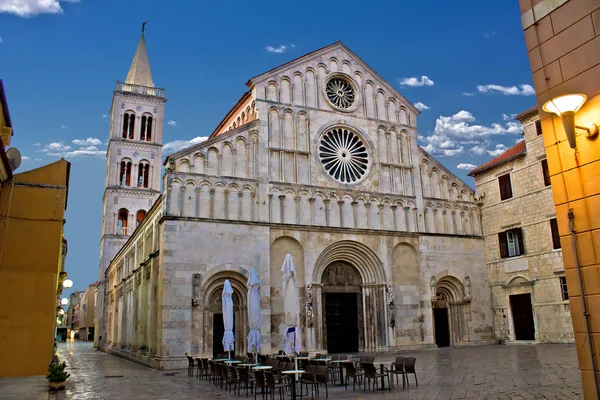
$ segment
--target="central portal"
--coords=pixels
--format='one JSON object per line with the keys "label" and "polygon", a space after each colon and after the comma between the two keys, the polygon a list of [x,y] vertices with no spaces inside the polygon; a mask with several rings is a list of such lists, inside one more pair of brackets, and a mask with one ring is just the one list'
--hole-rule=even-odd
{"label": "central portal", "polygon": [[347,262],[337,261],[329,265],[325,270],[322,276],[322,304],[324,348],[330,353],[356,353],[364,346],[363,319],[363,301],[361,279],[355,268]]}
{"label": "central portal", "polygon": [[355,293],[325,293],[326,321],[328,352],[333,353],[347,353],[358,352],[359,348],[358,331],[358,306],[357,301],[358,295]]}

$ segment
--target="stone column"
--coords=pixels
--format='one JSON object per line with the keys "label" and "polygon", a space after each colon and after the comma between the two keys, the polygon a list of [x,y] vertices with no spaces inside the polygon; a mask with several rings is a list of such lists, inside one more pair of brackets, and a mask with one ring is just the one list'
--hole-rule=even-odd
{"label": "stone column", "polygon": [[128,322],[127,317],[128,317],[127,313],[128,305],[127,297],[126,282],[123,282],[121,288],[121,294],[122,292],[121,299],[121,328],[119,344],[120,344],[120,348],[125,348],[127,345],[127,332]]}
{"label": "stone column", "polygon": [[243,197],[243,191],[241,190],[239,191],[238,192],[238,211],[237,220],[242,220],[243,218],[242,219],[243,213],[242,215]]}
{"label": "stone column", "polygon": [[148,351],[147,334],[147,328],[148,314],[146,311],[148,307],[148,282],[145,278],[146,272],[144,272],[148,269],[148,265],[145,265],[139,273],[140,275],[140,301],[139,340],[138,342],[140,351],[144,354]]}
{"label": "stone column", "polygon": [[284,223],[285,221],[285,199],[286,195],[282,194],[277,197],[279,197],[280,205],[280,223]]}
{"label": "stone column", "polygon": [[256,198],[255,192],[253,192],[250,194],[251,200],[251,207],[250,205],[251,211],[251,220],[254,221],[256,220],[256,210],[255,212],[256,207],[255,196]]}
{"label": "stone column", "polygon": [[200,199],[201,193],[201,189],[200,187],[196,187],[195,190],[195,213],[195,217],[200,217],[200,207],[201,197]]}
{"label": "stone column", "polygon": [[353,223],[352,227],[357,228],[357,212],[356,207],[358,203],[357,201],[352,201],[351,203],[352,207],[353,217]]}
{"label": "stone column", "polygon": [[393,205],[391,206],[393,218],[393,227],[394,231],[396,231],[398,230],[397,225],[397,214],[396,209],[397,211],[397,205]]}
{"label": "stone column", "polygon": [[382,230],[384,229],[384,222],[383,209],[384,205],[382,204],[378,204],[378,206],[379,212],[378,210],[380,222],[379,229]]}
{"label": "stone column", "polygon": [[447,224],[446,217],[447,210],[443,210],[442,213],[443,225],[444,233],[449,233],[448,230]]}
{"label": "stone column", "polygon": [[167,187],[166,206],[165,215],[170,215],[171,208],[171,204],[172,198],[171,200],[172,194],[172,185],[170,181],[169,180]]}
{"label": "stone column", "polygon": [[222,154],[218,154],[217,159],[218,162],[217,167],[217,176],[222,176]]}
{"label": "stone column", "polygon": [[300,224],[300,208],[299,204],[300,200],[300,196],[296,196],[294,197],[295,203],[295,211],[296,209],[295,222],[296,224]]}
{"label": "stone column", "polygon": [[329,226],[329,209],[330,199],[327,198],[323,200],[325,207],[326,227],[327,226]]}
{"label": "stone column", "polygon": [[307,200],[309,200],[310,210],[310,222],[313,227],[315,225],[314,216],[314,207],[315,199],[316,198],[312,197]]}
{"label": "stone column", "polygon": [[272,194],[268,194],[268,202],[269,222],[273,222],[273,215],[272,208],[273,196]]}
{"label": "stone column", "polygon": [[406,231],[409,232],[411,231],[409,214],[410,212],[410,207],[406,206],[408,207],[404,207],[404,210]]}
{"label": "stone column", "polygon": [[225,219],[229,219],[229,192],[231,192],[227,189],[225,189],[224,192],[224,217]]}
{"label": "stone column", "polygon": [[181,186],[180,189],[180,194],[178,199],[179,215],[180,216],[184,216],[184,212],[185,196],[186,187],[185,186]]}
{"label": "stone column", "polygon": [[365,202],[366,215],[367,219],[367,229],[371,229],[371,214],[370,210],[371,206],[371,202],[370,201],[366,201],[368,202]]}
{"label": "stone column", "polygon": [[132,322],[132,333],[131,346],[133,351],[138,351],[139,347],[139,332],[140,322],[139,324],[140,316],[139,291],[140,289],[139,272],[135,274],[132,292],[133,303]]}
{"label": "stone column", "polygon": [[460,212],[461,222],[462,230],[462,234],[465,235],[466,231],[465,221],[464,216],[464,212],[462,211]]}
{"label": "stone column", "polygon": [[149,348],[148,355],[154,356],[157,351],[157,333],[158,329],[157,322],[157,297],[156,288],[157,274],[156,257],[149,262],[146,277],[149,281],[148,300],[149,304],[148,311],[148,316]]}
{"label": "stone column", "polygon": [[215,208],[214,199],[215,190],[214,188],[210,188],[209,192],[210,196],[210,218],[214,218],[214,212]]}
{"label": "stone column", "polygon": [[344,201],[344,200],[339,200],[337,201],[339,208],[339,221],[340,227],[344,227],[343,207]]}

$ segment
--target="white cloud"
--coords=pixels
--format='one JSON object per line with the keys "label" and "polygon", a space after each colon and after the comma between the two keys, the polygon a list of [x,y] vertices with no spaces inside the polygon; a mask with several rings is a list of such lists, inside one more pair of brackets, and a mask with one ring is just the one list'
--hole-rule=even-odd
{"label": "white cloud", "polygon": [[419,78],[417,77],[413,77],[398,79],[399,82],[401,86],[409,86],[413,87],[426,86],[432,86],[434,85],[434,81],[433,81],[428,77],[424,75]]}
{"label": "white cloud", "polygon": [[107,115],[105,114],[102,115],[103,118],[107,118]]}
{"label": "white cloud", "polygon": [[42,159],[40,158],[36,158],[33,160],[40,162],[38,161],[42,161]]}
{"label": "white cloud", "polygon": [[[273,53],[281,54],[286,52],[288,48],[288,46],[286,45],[281,45],[277,47],[269,46],[267,46],[266,49],[268,52]],[[292,47],[296,47],[294,46],[292,45]]]}
{"label": "white cloud", "polygon": [[476,145],[478,146],[473,146],[470,150],[472,153],[476,155],[481,156],[485,155],[487,151],[485,146],[484,146]]}
{"label": "white cloud", "polygon": [[418,102],[414,104],[415,107],[421,111],[430,109],[430,107],[421,102]]}
{"label": "white cloud", "polygon": [[503,125],[498,123],[494,123],[489,126],[477,124],[473,124],[476,120],[474,116],[468,111],[462,110],[451,116],[440,116],[436,121],[436,125],[433,134],[422,138],[422,141],[427,144],[422,148],[433,155],[442,156],[453,156],[464,153],[465,146],[470,146],[473,153],[477,155],[484,155],[491,143],[491,137],[514,134],[520,134],[522,130],[521,124],[514,122],[508,122]]}
{"label": "white cloud", "polygon": [[535,91],[531,85],[526,84],[522,84],[518,86],[504,86],[493,84],[489,84],[487,85],[478,85],[477,88],[478,92],[483,93],[501,93],[505,95],[519,95],[526,96],[535,95]]}
{"label": "white cloud", "polygon": [[60,128],[65,129],[66,129],[68,128],[64,125],[60,125]]}
{"label": "white cloud", "polygon": [[38,142],[39,143],[35,143],[32,145],[36,146],[40,146],[42,144]]}
{"label": "white cloud", "polygon": [[517,114],[515,113],[511,113],[513,114],[502,114],[502,117],[504,121],[510,120],[514,120]]}
{"label": "white cloud", "polygon": [[507,149],[508,151],[508,147],[503,144],[496,144],[495,149],[493,150],[488,150],[487,153],[491,156],[496,157],[500,155],[506,151]]}
{"label": "white cloud", "polygon": [[208,139],[208,137],[196,137],[190,140],[178,140],[170,142],[164,144],[162,149],[164,154],[166,155],[174,153],[204,141]]}
{"label": "white cloud", "polygon": [[494,31],[490,31],[492,32],[483,32],[482,35],[485,39],[487,39],[492,36],[495,36],[496,32]]}
{"label": "white cloud", "polygon": [[466,96],[471,97],[475,95],[475,93],[473,92],[465,92],[461,94],[464,96]]}
{"label": "white cloud", "polygon": [[4,43],[3,40],[2,36],[1,38],[0,36],[0,44]]}
{"label": "white cloud", "polygon": [[461,163],[457,165],[457,168],[463,170],[471,170],[477,167],[476,165],[468,163]]}
{"label": "white cloud", "polygon": [[63,12],[63,10],[60,3],[78,3],[80,0],[0,0],[0,13],[7,13],[16,15],[20,17],[30,17],[42,14],[58,14]]}
{"label": "white cloud", "polygon": [[[67,157],[65,158],[85,156],[94,157],[104,157],[106,154],[106,150],[100,150],[94,145],[89,144],[99,139],[90,138],[85,140],[74,140],[73,143],[78,145],[81,147],[74,149],[69,145],[67,145],[62,142],[53,142],[46,145],[40,151],[44,153],[48,156],[61,157]],[[79,143],[83,143],[85,145],[79,145]]]}
{"label": "white cloud", "polygon": [[102,144],[101,140],[94,138],[90,137],[86,139],[76,139],[71,142],[75,144],[75,145],[84,146],[97,146]]}
{"label": "white cloud", "polygon": [[167,124],[174,127],[177,126],[177,122],[173,120],[168,120]]}
{"label": "white cloud", "polygon": [[291,43],[290,46],[291,48],[295,48],[296,47],[295,44]]}
{"label": "white cloud", "polygon": [[28,160],[31,158],[27,156],[22,156],[21,159],[24,160]]}

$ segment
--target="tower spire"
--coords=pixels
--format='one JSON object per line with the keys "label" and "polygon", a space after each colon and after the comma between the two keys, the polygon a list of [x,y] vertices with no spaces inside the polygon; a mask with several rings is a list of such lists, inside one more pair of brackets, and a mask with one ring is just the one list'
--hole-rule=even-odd
{"label": "tower spire", "polygon": [[150,87],[154,87],[146,47],[144,34],[146,22],[142,23],[142,31],[135,54],[126,78],[125,83]]}

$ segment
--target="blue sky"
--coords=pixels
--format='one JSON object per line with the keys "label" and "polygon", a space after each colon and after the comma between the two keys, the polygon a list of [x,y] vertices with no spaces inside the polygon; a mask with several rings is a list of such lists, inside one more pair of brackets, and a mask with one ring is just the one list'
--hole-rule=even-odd
{"label": "blue sky", "polygon": [[97,280],[102,202],[109,109],[116,80],[124,80],[136,47],[142,21],[147,21],[146,38],[155,86],[166,88],[168,101],[166,105],[165,150],[180,148],[186,141],[208,135],[245,90],[246,79],[340,39],[410,101],[427,106],[418,118],[420,145],[435,155],[444,165],[473,187],[473,180],[465,175],[470,167],[483,163],[521,139],[521,128],[511,117],[535,104],[517,1],[488,2],[479,0],[432,1],[380,1],[369,3],[350,0],[339,2],[308,1],[297,3],[255,1],[221,2],[138,0],[0,0],[0,77],[4,82],[15,133],[12,144],[25,156],[19,172],[44,165],[64,155],[72,164],[70,196],[65,230],[69,243],[67,269],[78,290]]}

